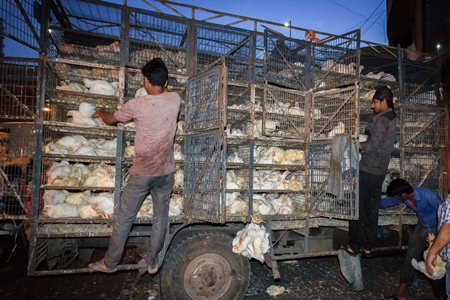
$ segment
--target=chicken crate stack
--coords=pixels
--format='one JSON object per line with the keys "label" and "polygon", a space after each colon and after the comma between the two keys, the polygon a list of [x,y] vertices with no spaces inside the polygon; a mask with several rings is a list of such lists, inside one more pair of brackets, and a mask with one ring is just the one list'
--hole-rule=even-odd
{"label": "chicken crate stack", "polygon": [[34,121],[38,113],[38,101],[36,96],[40,79],[39,66],[39,60],[35,59],[6,58],[0,58],[0,158],[0,167],[1,171],[0,176],[0,219],[23,219],[29,217],[30,208],[32,168],[35,143],[34,131],[35,127]]}
{"label": "chicken crate stack", "polygon": [[[443,196],[443,183],[442,172],[445,167],[445,161],[443,157],[447,145],[448,109],[438,106],[438,100],[435,94],[438,90],[439,82],[438,69],[431,56],[421,53],[412,53],[411,51],[372,43],[364,42],[361,48],[361,64],[364,68],[361,74],[360,95],[360,113],[370,113],[370,103],[377,85],[388,85],[394,93],[394,108],[398,117],[396,144],[389,164],[388,173],[383,184],[383,193],[392,179],[402,177],[409,181],[412,185],[430,188]],[[400,229],[402,225],[414,225],[418,221],[415,213],[404,205],[400,205],[380,211],[379,226],[393,225]],[[362,122],[361,130],[366,126]]]}
{"label": "chicken crate stack", "polygon": [[[349,137],[346,149],[354,153],[359,123],[353,116],[358,107],[357,86],[359,75],[359,58],[357,54],[359,39],[359,33],[355,31],[339,37],[334,36],[328,37],[322,36],[312,31],[305,31],[305,40],[288,38],[266,29],[264,33],[265,59],[265,79],[262,121],[255,120],[255,137],[261,140],[255,142],[255,164],[273,164],[277,166],[286,190],[290,190],[288,195],[292,198],[296,208],[283,219],[298,220],[298,228],[309,227],[302,220],[313,217],[320,224],[323,216],[345,219],[357,218],[356,201],[357,182],[353,173],[348,184],[341,183],[341,189],[346,191],[347,196],[339,198],[327,192],[327,179],[330,174],[330,157],[334,137],[344,134]],[[351,173],[349,162],[344,159],[338,172]],[[272,156],[267,157],[267,149],[259,145],[262,141],[273,146],[268,149]],[[353,167],[353,172],[357,172],[358,168],[356,163]],[[331,226],[330,222],[326,222],[325,226]],[[291,173],[286,176],[283,170]]]}
{"label": "chicken crate stack", "polygon": [[402,74],[404,79],[400,95],[400,112],[401,134],[400,138],[401,150],[401,172],[404,178],[414,185],[427,187],[435,191],[444,199],[446,195],[443,184],[443,177],[446,159],[446,148],[448,144],[448,133],[449,115],[448,108],[439,106],[439,95],[440,77],[436,59],[426,54],[413,55],[405,51],[402,56]]}
{"label": "chicken crate stack", "polygon": [[[61,274],[68,270],[62,263],[70,260],[84,244],[87,237],[102,238],[111,235],[111,223],[134,156],[134,122],[109,127],[92,118],[93,112],[100,107],[111,113],[132,98],[145,95],[140,67],[152,58],[161,57],[169,68],[169,88],[182,96],[183,100],[174,146],[175,182],[170,204],[170,228],[162,254],[168,255],[161,269],[162,291],[172,291],[172,282],[186,283],[197,278],[195,263],[207,256],[213,270],[223,270],[223,259],[244,279],[237,281],[225,278],[243,297],[248,286],[249,268],[244,245],[234,245],[231,237],[241,231],[251,219],[251,225],[265,221],[264,230],[257,257],[261,261],[269,260],[276,276],[278,260],[335,254],[333,233],[348,226],[348,221],[358,218],[358,162],[357,143],[363,139],[362,131],[366,124],[359,122],[358,114],[371,113],[370,104],[376,87],[381,84],[389,84],[398,100],[395,107],[400,117],[398,143],[392,156],[383,190],[395,176],[403,176],[414,184],[442,190],[440,171],[444,164],[442,154],[447,144],[447,110],[437,106],[432,95],[437,82],[426,56],[412,62],[401,49],[360,41],[359,29],[339,36],[293,27],[295,35],[288,38],[267,26],[276,26],[268,21],[260,31],[262,21],[244,17],[228,25],[215,24],[187,17],[164,14],[152,5],[146,10],[101,1],[81,0],[74,1],[60,0],[61,4],[54,7],[44,0],[40,11],[50,22],[50,28],[42,28],[41,77],[36,79],[40,100],[36,109],[36,140],[32,205],[31,255],[28,274]],[[130,244],[137,245],[147,238],[153,215],[152,202],[149,196],[141,206],[130,239]],[[402,208],[381,211],[379,226],[414,224],[416,216]],[[231,26],[249,20],[254,23],[251,30]],[[70,250],[52,257],[52,250],[62,248]],[[136,265],[120,265],[119,269],[134,269]],[[225,298],[229,298],[228,285],[224,284]],[[173,4],[153,1],[168,8]],[[46,270],[46,266],[63,268],[59,270]],[[179,296],[167,299],[183,299],[188,297]],[[231,251],[240,249],[238,257]],[[188,254],[191,260],[180,260]],[[186,6],[194,11],[201,8]]]}

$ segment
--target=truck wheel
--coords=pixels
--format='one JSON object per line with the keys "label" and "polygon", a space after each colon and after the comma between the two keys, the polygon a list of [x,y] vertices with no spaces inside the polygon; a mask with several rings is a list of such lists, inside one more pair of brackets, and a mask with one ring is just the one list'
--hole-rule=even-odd
{"label": "truck wheel", "polygon": [[232,252],[232,238],[226,234],[213,232],[201,232],[188,237],[171,246],[168,251],[161,270],[161,289],[165,300],[193,299],[224,300],[243,299],[246,293],[249,284],[250,276],[250,267],[249,260],[242,256]]}

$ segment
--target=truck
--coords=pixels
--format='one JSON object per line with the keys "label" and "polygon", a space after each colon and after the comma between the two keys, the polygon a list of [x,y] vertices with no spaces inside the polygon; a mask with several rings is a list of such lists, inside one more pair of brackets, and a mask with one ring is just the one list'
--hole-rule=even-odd
{"label": "truck", "polygon": [[[428,187],[443,196],[445,192],[446,151],[448,142],[448,109],[437,105],[436,93],[439,89],[439,68],[435,57],[421,52],[411,60],[407,50],[361,40],[359,30],[337,35],[291,26],[293,34],[288,37],[281,33],[284,24],[214,11],[170,1],[144,1],[148,9],[94,0],[63,0],[17,1],[5,0],[1,11],[5,35],[40,52],[37,59],[1,57],[1,108],[5,107],[0,128],[8,138],[8,147],[2,156],[2,167],[19,157],[21,169],[31,168],[32,178],[27,199],[23,189],[17,189],[13,199],[23,209],[19,215],[7,209],[0,216],[2,220],[19,219],[23,221],[29,244],[28,276],[85,273],[95,251],[107,247],[114,217],[132,160],[135,130],[132,123],[107,126],[76,118],[84,103],[113,112],[127,101],[139,95],[143,80],[140,67],[152,58],[161,57],[169,68],[169,88],[183,97],[174,150],[177,165],[166,241],[159,257],[161,286],[165,299],[243,299],[250,281],[249,258],[233,251],[233,240],[256,217],[264,226],[270,248],[259,261],[269,265],[275,279],[281,278],[277,262],[304,258],[336,255],[338,245],[346,242],[348,221],[358,219],[358,172],[357,146],[366,124],[359,121],[359,114],[369,113],[374,89],[379,85],[389,85],[396,98],[395,109],[399,117],[397,142],[383,188],[395,177],[406,178],[412,185]],[[418,222],[415,214],[404,205],[380,211],[375,251],[406,250],[411,227]],[[144,252],[152,224],[151,198],[146,198],[129,235],[127,246],[139,253]],[[32,134],[11,134],[20,125],[10,120],[28,120]],[[90,92],[95,80],[109,83],[112,93]],[[348,141],[338,157],[332,155],[338,136]],[[118,270],[131,270],[141,268],[136,262],[119,264]],[[24,137],[27,142],[27,151],[13,151]],[[338,193],[329,187],[329,180],[339,178]],[[73,267],[77,258],[86,261],[85,267]],[[213,15],[201,21],[197,16],[206,13]],[[228,20],[223,23],[209,22],[221,18]],[[56,167],[65,170],[64,176],[55,171]],[[182,14],[183,10],[192,13],[190,18]],[[87,200],[91,207],[81,211]],[[23,90],[33,91],[26,98]],[[92,177],[94,172],[101,180]]]}

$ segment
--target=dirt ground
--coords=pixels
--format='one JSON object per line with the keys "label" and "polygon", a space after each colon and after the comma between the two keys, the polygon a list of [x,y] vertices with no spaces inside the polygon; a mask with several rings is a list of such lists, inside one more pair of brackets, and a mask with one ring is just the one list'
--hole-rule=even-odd
{"label": "dirt ground", "polygon": [[[340,271],[338,260],[336,256],[303,259],[291,262],[280,262],[279,266],[281,277],[280,281],[274,282],[272,273],[268,267],[254,260],[251,261],[251,279],[249,288],[244,299],[250,300],[278,299],[276,300],[307,299],[339,300],[346,299],[380,299],[395,292],[398,285],[400,270],[404,257],[398,254],[390,256],[380,256],[361,260],[364,283],[364,291],[354,292],[351,285],[347,283]],[[160,289],[158,275],[151,276],[147,275],[140,277],[137,271],[122,271],[111,274],[104,274],[96,273],[29,277],[26,272],[28,248],[19,241],[15,245],[13,237],[6,237],[1,237],[3,252],[0,257],[0,298],[5,300],[38,299],[88,299],[164,299]],[[409,289],[409,300],[415,300],[434,299],[430,285],[427,278],[423,274],[417,273],[417,278]],[[266,293],[266,289],[272,285],[284,287],[287,291],[276,297],[270,296]],[[81,261],[77,261],[80,267],[87,263]],[[101,256],[102,252],[96,252],[95,256]]]}

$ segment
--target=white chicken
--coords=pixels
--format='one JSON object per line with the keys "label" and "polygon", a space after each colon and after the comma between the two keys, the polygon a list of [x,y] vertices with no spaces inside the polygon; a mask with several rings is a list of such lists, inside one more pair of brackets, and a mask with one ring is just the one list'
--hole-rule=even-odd
{"label": "white chicken", "polygon": [[69,154],[69,152],[65,147],[54,142],[49,142],[48,144],[43,146],[41,150],[45,153],[52,154]]}
{"label": "white chicken", "polygon": [[56,141],[56,143],[60,145],[65,147],[69,152],[72,152],[85,145],[88,143],[87,139],[80,135],[73,135],[69,136],[65,136]]}
{"label": "white chicken", "polygon": [[91,173],[84,183],[83,186],[95,187],[114,187],[115,185],[115,170],[112,168],[107,166],[103,167],[104,166],[99,166],[91,172]]}
{"label": "white chicken", "polygon": [[286,194],[282,194],[280,197],[273,199],[270,202],[274,208],[275,212],[275,213],[279,213],[281,207],[292,207],[293,202],[291,198],[287,195]]}
{"label": "white chicken", "polygon": [[285,154],[283,164],[289,164],[293,163],[296,164],[301,162],[304,161],[305,155],[303,150],[291,149],[287,149],[286,151],[285,149]]}
{"label": "white chicken", "polygon": [[67,84],[63,81],[61,81],[60,84],[60,86],[56,86],[56,89],[61,90],[65,90],[70,91],[87,93],[89,91],[84,85],[77,83],[71,83]]}
{"label": "white chicken", "polygon": [[[437,258],[437,262],[436,266],[433,267],[433,273],[431,276],[426,270],[424,261],[422,261],[418,262],[414,257],[411,261],[412,266],[417,270],[423,273],[429,278],[433,280],[437,280],[443,278],[446,274],[446,266],[447,262],[443,261],[441,256],[438,253]],[[429,248],[427,249],[423,252],[423,256],[424,260],[425,260],[428,254],[429,249],[433,243],[435,238],[435,234],[428,234],[428,236],[427,240],[429,244]]]}
{"label": "white chicken", "polygon": [[78,109],[80,113],[87,117],[92,117],[92,116],[96,111],[97,110],[95,106],[89,103],[85,102],[81,102]]}
{"label": "white chicken", "polygon": [[104,193],[99,193],[98,195],[94,195],[87,198],[87,202],[93,206],[96,212],[103,216],[103,217],[107,218],[113,215],[114,213],[114,194],[106,192],[102,192]]}
{"label": "white chicken", "polygon": [[294,107],[289,107],[288,110],[288,114],[294,115],[305,116],[305,114],[304,110],[299,107],[299,102],[295,102]]}
{"label": "white chicken", "polygon": [[251,257],[256,259],[260,261],[262,263],[264,263],[265,259],[264,260],[264,255],[269,249],[269,241],[268,239],[269,233],[267,233],[265,228],[263,225],[259,225],[258,231],[256,236],[253,239],[247,246],[247,251],[250,255]]}
{"label": "white chicken", "polygon": [[60,204],[52,205],[48,205],[44,207],[43,212],[44,215],[46,215],[51,218],[68,218],[77,217],[79,216],[78,211],[78,206],[73,204],[67,203],[62,203]]}
{"label": "white chicken", "polygon": [[227,208],[227,213],[231,214],[229,215],[247,214],[248,212],[248,203],[242,199],[236,198]]}
{"label": "white chicken", "polygon": [[184,186],[184,173],[183,169],[182,169],[178,166],[176,166],[176,169],[174,173],[174,188],[179,188]]}
{"label": "white chicken", "polygon": [[263,220],[252,215],[252,222],[248,224],[245,228],[237,232],[236,236],[233,240],[232,245],[232,250],[234,253],[238,253],[249,258],[254,258],[258,260],[262,263],[264,262],[264,254],[269,250],[270,246],[269,239],[268,240],[269,235],[263,225],[259,225]]}
{"label": "white chicken", "polygon": [[338,122],[337,126],[334,127],[328,134],[328,138],[332,138],[337,135],[345,132],[345,124],[342,122]]}
{"label": "white chicken", "polygon": [[83,81],[86,87],[89,88],[89,92],[91,93],[104,95],[108,95],[115,96],[117,92],[117,83],[112,84],[104,80],[92,80],[85,78],[84,77]]}
{"label": "white chicken", "polygon": [[245,228],[237,232],[236,236],[233,240],[232,245],[232,251],[235,253],[242,254],[248,257],[249,258],[251,258],[247,251],[247,247],[248,245],[253,239],[257,234],[259,230],[258,225],[253,223],[249,223]]}
{"label": "white chicken", "polygon": [[227,162],[236,163],[244,163],[244,161],[240,156],[239,158],[239,154],[238,152],[234,152],[234,153],[229,155],[227,158]]}
{"label": "white chicken", "polygon": [[58,180],[66,180],[69,176],[71,172],[71,170],[70,165],[68,161],[62,161],[58,163],[54,163],[50,168],[47,173],[47,184],[51,185],[53,184],[54,185],[57,179]]}
{"label": "white chicken", "polygon": [[130,146],[126,146],[124,150],[124,158],[133,158],[135,155],[135,149],[134,145],[128,145]]}
{"label": "white chicken", "polygon": [[180,215],[183,211],[183,197],[179,194],[175,194],[171,197],[169,207],[169,216],[176,216]]}
{"label": "white chicken", "polygon": [[278,147],[270,147],[269,150],[273,148],[273,150],[271,154],[272,156],[272,162],[275,164],[280,164],[284,161],[285,155],[285,151],[282,149]]}
{"label": "white chicken", "polygon": [[96,126],[97,124],[97,122],[93,119],[84,115],[80,112],[76,110],[71,110],[67,112],[67,116],[71,118],[71,120],[69,120],[69,123],[83,124],[88,125]]}
{"label": "white chicken", "polygon": [[236,199],[241,196],[241,193],[239,192],[233,192],[231,193],[226,193],[226,206],[230,206],[234,201]]}
{"label": "white chicken", "polygon": [[71,153],[71,154],[76,155],[93,156],[97,156],[97,152],[95,150],[92,146],[82,146]]}
{"label": "white chicken", "polygon": [[53,205],[55,205],[63,203],[69,194],[70,193],[66,190],[45,190],[43,196],[44,206]]}
{"label": "white chicken", "polygon": [[78,211],[79,216],[83,219],[88,219],[97,218],[100,216],[92,206],[93,205],[88,204],[84,204],[84,205],[79,206]]}
{"label": "white chicken", "polygon": [[90,191],[83,191],[85,192],[71,193],[69,194],[65,200],[66,203],[68,203],[76,205],[82,205],[90,195]]}
{"label": "white chicken", "polygon": [[178,121],[177,126],[176,134],[179,135],[183,135],[184,133],[184,128],[185,122],[183,121]]}
{"label": "white chicken", "polygon": [[136,98],[148,95],[148,94],[144,87],[141,87],[141,88],[137,90],[134,97]]}
{"label": "white chicken", "polygon": [[304,190],[304,182],[299,180],[297,180],[295,176],[292,176],[288,184],[288,189],[294,191],[299,191]]}
{"label": "white chicken", "polygon": [[182,153],[182,146],[180,144],[176,143],[174,143],[174,158],[177,162],[177,160],[181,161],[179,160],[184,160],[184,155]]}
{"label": "white chicken", "polygon": [[88,166],[82,163],[76,163],[72,165],[71,166],[71,172],[70,177],[76,178],[79,182],[84,182],[85,180],[89,175],[91,170],[90,169]]}

